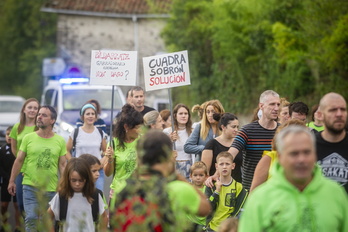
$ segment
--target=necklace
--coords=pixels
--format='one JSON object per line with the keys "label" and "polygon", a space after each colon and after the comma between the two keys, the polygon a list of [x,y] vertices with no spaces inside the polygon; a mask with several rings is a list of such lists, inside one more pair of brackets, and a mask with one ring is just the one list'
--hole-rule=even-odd
{"label": "necklace", "polygon": [[180,130],[182,130],[186,129],[186,126],[180,127],[179,125],[178,128]]}

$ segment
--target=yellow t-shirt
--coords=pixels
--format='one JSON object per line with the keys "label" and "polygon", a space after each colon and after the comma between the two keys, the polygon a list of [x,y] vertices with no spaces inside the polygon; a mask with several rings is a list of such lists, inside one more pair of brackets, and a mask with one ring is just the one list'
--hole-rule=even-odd
{"label": "yellow t-shirt", "polygon": [[273,151],[264,151],[262,156],[267,156],[271,158],[271,160],[268,177],[267,179],[269,179],[271,176],[270,170],[271,170],[274,163],[274,162],[278,160],[278,156],[276,151],[272,150]]}

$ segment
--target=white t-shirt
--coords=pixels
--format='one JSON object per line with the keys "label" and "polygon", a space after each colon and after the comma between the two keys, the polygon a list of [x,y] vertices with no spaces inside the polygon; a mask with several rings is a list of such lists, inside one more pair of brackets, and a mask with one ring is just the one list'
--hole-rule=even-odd
{"label": "white t-shirt", "polygon": [[[184,152],[184,145],[189,136],[187,132],[185,128],[185,130],[179,130],[177,131],[178,135],[178,139],[175,143],[176,146],[177,156],[176,160],[191,160],[191,155]],[[168,135],[172,132],[172,128],[169,127],[164,129],[163,132]]]}
{"label": "white t-shirt", "polygon": [[[67,210],[66,221],[63,226],[63,232],[74,232],[78,231],[85,232],[94,232],[95,228],[93,220],[92,209],[91,205],[84,196],[80,193],[74,193],[73,197],[68,201],[68,206]],[[59,220],[60,209],[59,205],[60,203],[59,194],[57,193],[50,202],[50,207],[53,212],[55,216],[55,220]],[[99,215],[101,215],[105,212],[104,206],[104,202],[100,194],[98,195],[99,201]]]}
{"label": "white t-shirt", "polygon": [[[75,149],[76,153],[76,157],[78,157],[83,154],[90,154],[96,157],[100,160],[102,158],[101,155],[101,145],[102,139],[99,130],[95,127],[93,132],[91,133],[86,133],[80,126],[78,129],[79,131],[76,140],[76,144]],[[74,134],[74,131],[71,132],[70,137],[73,141]],[[103,138],[106,138],[107,135],[103,131]]]}

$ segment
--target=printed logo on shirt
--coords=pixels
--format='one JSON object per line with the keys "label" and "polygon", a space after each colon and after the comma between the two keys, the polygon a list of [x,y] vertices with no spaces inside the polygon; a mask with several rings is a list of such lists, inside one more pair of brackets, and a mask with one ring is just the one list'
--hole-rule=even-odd
{"label": "printed logo on shirt", "polygon": [[320,161],[318,161],[318,163],[322,168],[323,174],[327,177],[339,183],[343,186],[343,185],[347,184],[348,180],[348,161],[342,157],[342,156],[335,152]]}
{"label": "printed logo on shirt", "polygon": [[136,165],[136,153],[135,151],[131,151],[128,155],[127,160],[125,164],[125,171],[129,174],[133,173],[134,169],[135,171]]}
{"label": "printed logo on shirt", "polygon": [[40,154],[38,159],[37,162],[37,168],[48,169],[50,169],[51,165],[51,161],[50,163],[51,157],[51,150],[49,149],[45,149],[45,151]]}

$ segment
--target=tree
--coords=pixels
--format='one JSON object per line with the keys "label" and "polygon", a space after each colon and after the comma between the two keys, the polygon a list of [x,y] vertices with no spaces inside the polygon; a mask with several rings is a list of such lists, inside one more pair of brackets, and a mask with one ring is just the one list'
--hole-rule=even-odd
{"label": "tree", "polygon": [[42,78],[41,71],[43,58],[48,57],[55,56],[56,22],[56,15],[44,13],[40,12],[40,8],[45,1],[30,0],[24,1],[8,0],[4,0],[1,4],[0,33],[0,80],[2,84],[0,87],[1,93],[22,95],[24,97],[35,97],[39,99],[42,87]]}
{"label": "tree", "polygon": [[277,0],[216,0],[212,1],[182,0],[173,0],[172,15],[162,35],[170,51],[188,50],[190,60],[191,86],[174,90],[174,101],[183,101],[187,104],[193,104],[216,98],[220,99],[227,111],[241,113],[250,112],[257,104],[260,93],[267,89],[274,89],[283,97],[287,97],[289,101],[301,100],[310,105],[318,102],[319,98],[328,91],[337,91],[348,98],[348,94],[345,90],[348,86],[347,73],[348,47],[347,20],[348,2],[343,0],[334,1],[322,0],[287,1]]}

